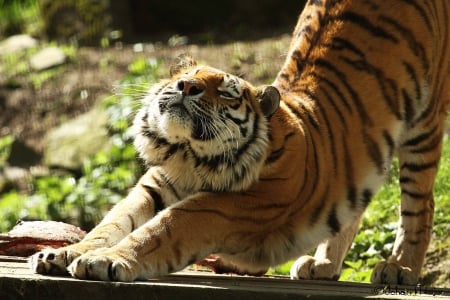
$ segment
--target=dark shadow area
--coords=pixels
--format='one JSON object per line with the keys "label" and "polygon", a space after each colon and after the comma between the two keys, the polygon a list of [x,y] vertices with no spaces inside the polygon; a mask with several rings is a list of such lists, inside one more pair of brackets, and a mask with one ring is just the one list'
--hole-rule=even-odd
{"label": "dark shadow area", "polygon": [[188,37],[190,43],[202,44],[221,43],[238,40],[249,41],[291,32],[299,14],[304,6],[305,0],[286,0],[282,1],[266,0],[252,0],[248,1],[232,0],[219,2],[207,0],[192,0],[188,2],[180,0],[169,1],[165,0],[135,0],[125,1],[115,0],[105,1],[83,0],[78,1],[68,0],[56,1],[40,0],[40,9],[45,21],[46,33],[50,39],[66,39],[71,36],[85,44],[98,45],[98,39],[111,33],[121,31],[120,38],[125,43],[156,41],[166,42],[169,38],[176,35]]}

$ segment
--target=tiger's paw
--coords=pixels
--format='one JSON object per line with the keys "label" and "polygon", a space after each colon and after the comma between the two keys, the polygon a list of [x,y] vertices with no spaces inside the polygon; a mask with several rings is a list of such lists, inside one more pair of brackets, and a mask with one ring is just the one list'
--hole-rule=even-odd
{"label": "tiger's paw", "polygon": [[30,266],[33,271],[40,274],[55,275],[68,275],[67,266],[75,259],[81,254],[70,247],[64,247],[57,249],[45,249],[31,256],[29,259]]}
{"label": "tiger's paw", "polygon": [[69,273],[74,277],[80,279],[87,279],[107,281],[119,281],[128,282],[133,281],[138,277],[138,273],[135,267],[132,266],[133,264],[126,260],[123,255],[117,253],[111,250],[111,248],[103,248],[90,251],[82,255],[73,261],[67,268]]}
{"label": "tiger's paw", "polygon": [[305,279],[312,280],[310,279],[333,280],[338,280],[340,273],[340,268],[337,268],[330,260],[326,259],[322,260],[318,260],[311,256],[307,256],[305,255],[296,260],[292,266],[290,270],[290,275],[291,279]]}
{"label": "tiger's paw", "polygon": [[392,284],[396,284],[413,285],[417,284],[418,280],[418,276],[414,274],[410,268],[401,266],[400,264],[394,262],[390,262],[382,261],[376,265],[372,273],[371,278],[371,283]]}

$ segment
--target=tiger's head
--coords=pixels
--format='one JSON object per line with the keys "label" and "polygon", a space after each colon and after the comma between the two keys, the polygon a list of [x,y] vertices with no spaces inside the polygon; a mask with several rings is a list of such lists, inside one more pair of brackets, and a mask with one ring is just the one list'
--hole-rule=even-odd
{"label": "tiger's head", "polygon": [[135,145],[141,156],[150,165],[163,166],[172,180],[183,179],[180,169],[194,181],[195,188],[214,191],[233,190],[242,190],[257,179],[266,154],[268,138],[268,118],[277,110],[280,100],[280,95],[277,89],[271,86],[255,87],[246,81],[238,77],[208,66],[199,66],[189,57],[181,56],[171,68],[171,79],[162,81],[151,88],[148,94],[143,100],[142,107],[135,119],[134,124],[136,131]]}

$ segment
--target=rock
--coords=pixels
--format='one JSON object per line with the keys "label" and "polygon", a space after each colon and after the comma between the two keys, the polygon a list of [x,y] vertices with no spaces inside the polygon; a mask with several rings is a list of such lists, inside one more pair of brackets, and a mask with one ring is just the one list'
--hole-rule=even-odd
{"label": "rock", "polygon": [[99,107],[94,107],[92,110],[69,121],[56,128],[49,131],[46,136],[46,145],[44,151],[44,163],[49,167],[59,168],[77,171],[81,169],[84,161],[91,156],[100,151],[107,149],[110,145],[110,139],[108,135],[108,115],[106,111]]}
{"label": "rock", "polygon": [[38,43],[37,40],[28,35],[24,34],[19,34],[21,35],[15,35],[8,38],[0,42],[0,55],[5,54],[11,54],[20,51],[35,47]]}
{"label": "rock", "polygon": [[42,70],[46,69],[63,64],[66,60],[66,56],[60,48],[56,47],[48,47],[41,50],[30,58],[30,66],[35,70]]}
{"label": "rock", "polygon": [[20,192],[30,192],[30,181],[31,177],[27,169],[25,169],[18,167],[13,167],[7,166],[0,169],[0,194],[7,192],[12,189],[16,190]]}

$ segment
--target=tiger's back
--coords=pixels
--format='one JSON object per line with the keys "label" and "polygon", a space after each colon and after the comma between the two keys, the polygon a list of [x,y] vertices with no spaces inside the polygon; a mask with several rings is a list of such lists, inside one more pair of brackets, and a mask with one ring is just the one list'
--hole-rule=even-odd
{"label": "tiger's back", "polygon": [[40,273],[70,272],[74,277],[126,281],[166,274],[213,254],[201,262],[217,271],[245,274],[261,274],[269,267],[294,258],[319,245],[314,257],[302,255],[291,268],[291,278],[338,279],[343,260],[357,230],[362,213],[383,181],[395,154],[399,155],[401,194],[400,223],[392,256],[377,266],[371,281],[410,284],[417,282],[431,233],[434,204],[432,190],[440,155],[450,95],[449,86],[449,25],[450,5],[447,0],[398,1],[310,0],[300,16],[285,63],[272,86],[255,88],[252,84],[225,72],[183,60],[173,70],[171,79],[157,84],[143,101],[143,107],[135,119],[137,149],[149,168],[126,199],[119,203],[81,243],[59,250],[43,251],[32,258],[33,269]]}
{"label": "tiger's back", "polygon": [[[357,225],[351,226],[341,237],[347,219],[359,220],[360,214],[383,181],[395,154],[399,155],[400,169],[401,199],[400,224],[393,253],[388,264],[380,264],[373,274],[372,281],[413,283],[417,280],[431,234],[434,204],[432,190],[439,160],[450,96],[449,86],[450,42],[449,21],[450,7],[448,1],[309,1],[300,17],[294,33],[287,59],[274,84],[280,90],[288,112],[294,114],[307,106],[308,114],[299,114],[308,130],[315,179],[311,179],[314,192],[307,198],[318,205],[311,208],[311,224],[318,222],[328,226],[337,237],[326,241],[319,248],[315,258],[308,257],[300,259],[291,271],[292,277],[317,278],[338,276],[345,253],[354,235]],[[332,254],[326,253],[330,245],[334,248],[344,248]],[[336,256],[334,266],[324,263],[331,256]]]}

